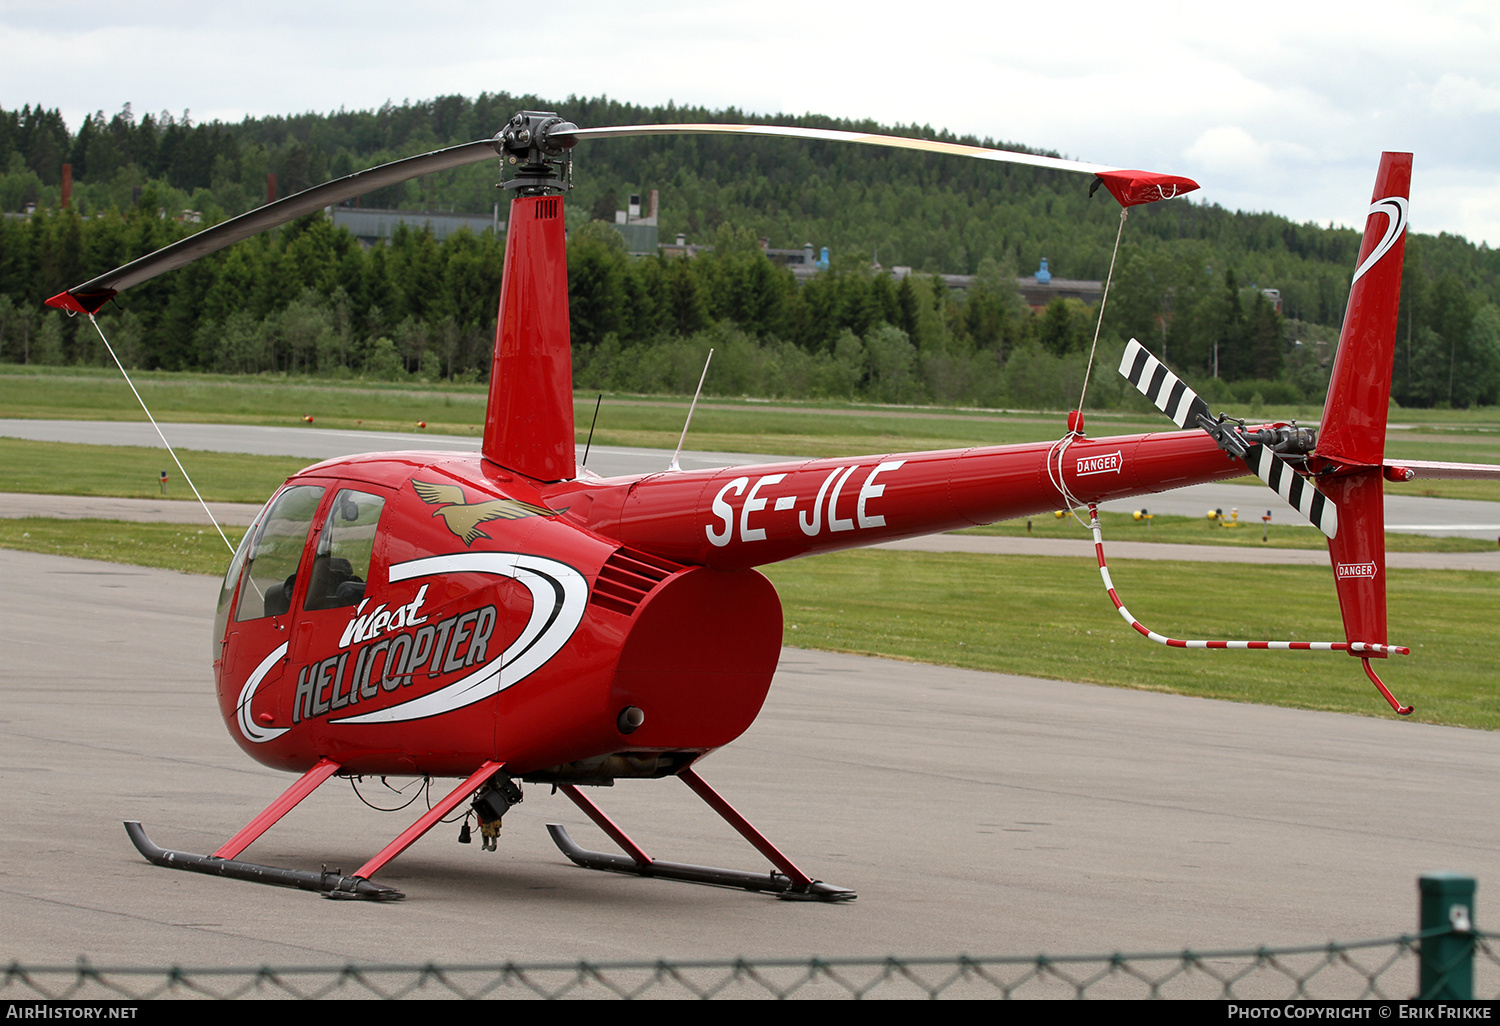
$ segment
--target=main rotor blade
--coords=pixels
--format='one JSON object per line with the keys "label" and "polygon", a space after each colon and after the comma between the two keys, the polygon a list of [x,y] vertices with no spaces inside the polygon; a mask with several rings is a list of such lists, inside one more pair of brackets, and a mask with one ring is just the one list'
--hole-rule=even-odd
{"label": "main rotor blade", "polygon": [[553,138],[622,138],[657,135],[700,134],[744,135],[864,144],[966,157],[1096,175],[1123,206],[1137,205],[1180,196],[1200,188],[1196,182],[1184,177],[1012,151],[924,139],[834,130],[766,125],[688,123],[676,124],[624,126],[581,129],[556,134]]}
{"label": "main rotor blade", "polygon": [[445,170],[497,157],[492,139],[483,139],[388,163],[319,185],[260,207],[188,237],[48,299],[48,305],[92,314],[119,292],[275,226],[358,195],[436,171]]}
{"label": "main rotor blade", "polygon": [[[1211,421],[1208,405],[1189,387],[1135,339],[1130,339],[1118,370],[1137,390],[1182,428],[1202,427],[1198,417]],[[1335,504],[1271,449],[1261,442],[1247,445],[1243,460],[1249,468],[1311,524],[1331,539],[1337,535],[1337,510]]]}
{"label": "main rotor blade", "polygon": [[[360,194],[437,171],[459,167],[498,155],[505,144],[498,138],[483,139],[381,165],[309,189],[268,204],[186,238],[48,299],[48,305],[75,312],[93,313],[119,292],[273,227]],[[563,123],[546,136],[564,149],[585,138],[624,138],[651,135],[716,134],[760,136],[865,144],[967,157],[1096,175],[1122,205],[1128,206],[1170,198],[1198,189],[1197,183],[1186,178],[1024,153],[930,140],[842,131],[766,125],[704,124],[641,125],[579,129]]]}
{"label": "main rotor blade", "polygon": [[1114,167],[1018,152],[924,139],[844,131],[768,125],[697,123],[582,128],[566,134],[580,138],[620,138],[659,135],[714,134],[746,135],[866,144],[980,158],[1076,172],[1093,173],[1121,170]]}

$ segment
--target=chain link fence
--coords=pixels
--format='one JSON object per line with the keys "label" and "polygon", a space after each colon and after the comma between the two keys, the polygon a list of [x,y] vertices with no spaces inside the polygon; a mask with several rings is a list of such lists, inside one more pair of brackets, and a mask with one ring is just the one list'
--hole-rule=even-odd
{"label": "chain link fence", "polygon": [[1385,939],[1298,947],[1097,955],[856,959],[760,959],[452,965],[351,965],[328,967],[122,967],[9,965],[0,988],[0,1001],[116,1002],[173,999],[471,999],[494,998],[581,999],[1009,999],[1384,1000],[1431,999],[1500,1001],[1500,944],[1473,925],[1475,879],[1439,872],[1420,877],[1419,932]]}
{"label": "chain link fence", "polygon": [[[1354,943],[1290,948],[1069,956],[616,962],[516,963],[477,965],[349,965],[341,967],[162,968],[9,966],[0,989],[0,1000],[113,1001],[175,999],[471,999],[494,998],[583,999],[996,999],[1080,999],[1400,1000],[1429,996],[1500,998],[1500,957],[1490,935],[1441,927],[1418,934]],[[1466,973],[1478,989],[1461,994],[1451,984]],[[1437,983],[1423,990],[1420,982],[1431,968]]]}

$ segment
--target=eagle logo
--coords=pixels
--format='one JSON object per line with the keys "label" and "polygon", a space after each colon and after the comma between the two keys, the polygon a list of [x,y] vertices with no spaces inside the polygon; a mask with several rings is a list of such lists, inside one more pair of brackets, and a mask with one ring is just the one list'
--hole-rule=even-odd
{"label": "eagle logo", "polygon": [[449,530],[469,547],[478,538],[491,538],[478,525],[496,519],[513,520],[536,516],[555,516],[567,510],[555,510],[513,499],[496,499],[470,504],[466,502],[466,495],[460,486],[424,482],[413,479],[411,483],[416,494],[428,504],[439,506],[431,516],[443,518]]}

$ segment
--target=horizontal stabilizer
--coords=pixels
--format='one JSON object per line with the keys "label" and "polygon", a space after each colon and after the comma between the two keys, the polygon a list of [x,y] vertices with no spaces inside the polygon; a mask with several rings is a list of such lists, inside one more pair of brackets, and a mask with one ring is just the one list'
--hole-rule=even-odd
{"label": "horizontal stabilizer", "polygon": [[1420,479],[1483,480],[1500,480],[1500,465],[1411,460],[1384,460],[1385,479],[1399,482]]}

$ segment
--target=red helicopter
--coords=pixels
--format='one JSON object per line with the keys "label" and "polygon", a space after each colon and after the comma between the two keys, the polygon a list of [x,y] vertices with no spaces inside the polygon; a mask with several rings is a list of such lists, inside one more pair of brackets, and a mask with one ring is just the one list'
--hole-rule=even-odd
{"label": "red helicopter", "polygon": [[[125,825],[139,852],[158,865],[351,897],[390,901],[404,895],[371,879],[392,859],[466,801],[491,848],[502,816],[522,798],[520,781],[556,785],[623,849],[624,856],[583,850],[557,824],[548,827],[561,850],[584,867],[739,887],[792,899],[849,900],[855,892],[815,880],[780,852],[700,777],[695,763],[743,733],[759,713],[778,662],[784,624],[778,595],[756,565],[1244,475],[1248,465],[1328,535],[1347,641],[1336,645],[1368,661],[1398,650],[1386,644],[1382,480],[1461,473],[1454,465],[1390,466],[1382,456],[1412,157],[1387,152],[1380,165],[1321,432],[1284,424],[1254,426],[1210,415],[1202,399],[1135,342],[1120,370],[1185,431],[1091,439],[1076,413],[1062,442],[829,459],[606,479],[576,468],[563,205],[574,145],[586,139],[689,132],[773,135],[877,144],[1090,173],[1124,206],[1179,196],[1198,187],[1186,178],[938,142],[767,126],[675,125],[581,129],[550,112],[520,112],[496,136],[362,172],[258,208],[51,298],[50,305],[89,316],[124,289],[273,226],[376,187],[499,155],[513,192],[482,452],[369,454],[318,463],[293,476],[268,502],[234,554],[219,597],[213,642],[219,704],[232,736],[251,757],[300,779],[211,856],[160,849],[134,821]],[[284,814],[333,775],[460,777],[458,785],[354,873],[277,868],[241,861],[239,855]],[[770,860],[773,872],[756,873],[664,862],[648,855],[579,789],[625,778],[678,777]]]}

